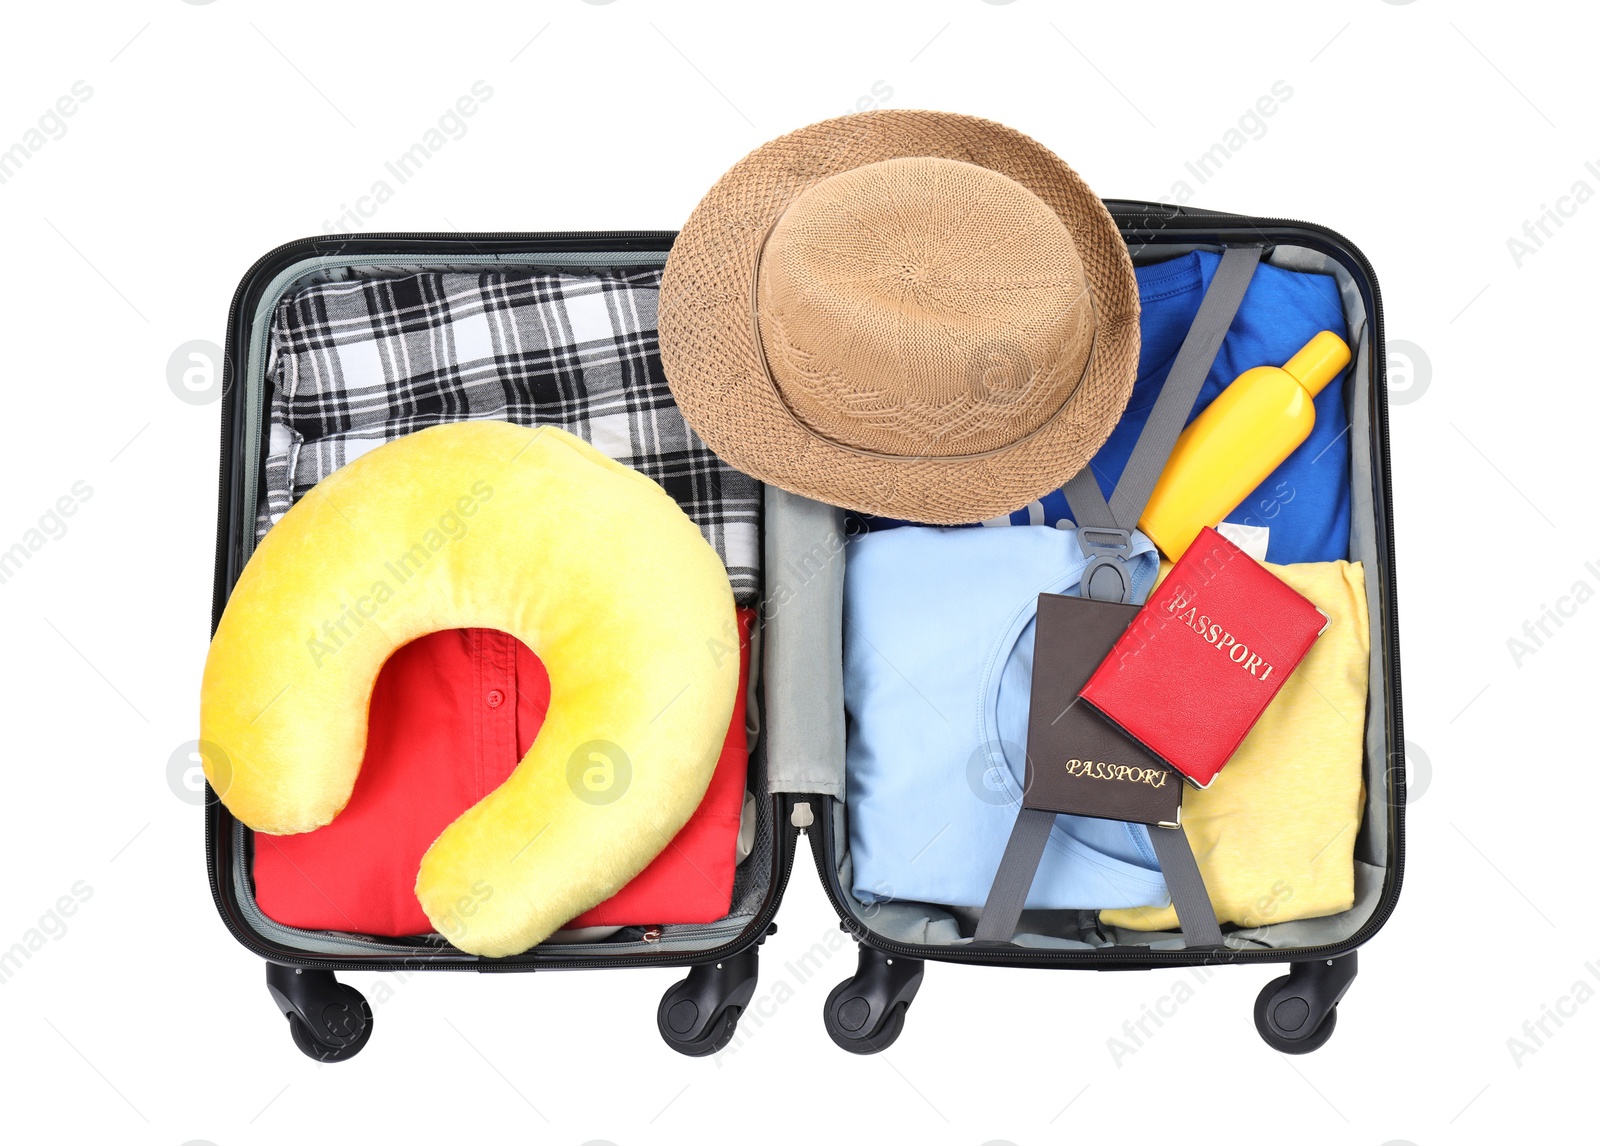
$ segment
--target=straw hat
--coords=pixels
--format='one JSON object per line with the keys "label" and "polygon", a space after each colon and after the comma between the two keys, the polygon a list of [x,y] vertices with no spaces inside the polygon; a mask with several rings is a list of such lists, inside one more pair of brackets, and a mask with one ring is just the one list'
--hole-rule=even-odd
{"label": "straw hat", "polygon": [[668,382],[689,424],[727,463],[786,490],[850,509],[937,524],[970,523],[1009,512],[1063,484],[1086,464],[1113,429],[1133,388],[1139,349],[1137,284],[1125,245],[1104,205],[1063,161],[1032,139],[992,121],[938,112],[881,110],[824,121],[772,141],[741,160],[703,198],[679,235],[664,271],[659,316],[661,355]]}

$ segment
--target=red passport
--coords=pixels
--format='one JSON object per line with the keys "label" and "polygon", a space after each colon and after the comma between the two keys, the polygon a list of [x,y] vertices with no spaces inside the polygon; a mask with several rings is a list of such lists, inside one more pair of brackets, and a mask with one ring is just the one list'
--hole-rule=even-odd
{"label": "red passport", "polygon": [[1326,625],[1327,619],[1316,606],[1214,530],[1206,528],[1175,565],[1080,692],[1081,697],[1196,786],[1209,786]]}

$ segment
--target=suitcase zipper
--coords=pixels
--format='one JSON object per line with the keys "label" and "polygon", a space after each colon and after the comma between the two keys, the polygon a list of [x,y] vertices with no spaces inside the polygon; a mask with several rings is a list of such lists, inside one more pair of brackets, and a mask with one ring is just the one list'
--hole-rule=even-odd
{"label": "suitcase zipper", "polygon": [[760,912],[732,940],[714,947],[695,951],[671,950],[633,955],[563,956],[553,950],[534,948],[532,952],[503,959],[484,958],[449,948],[393,948],[368,956],[353,954],[330,957],[271,946],[247,928],[237,924],[228,909],[215,864],[214,839],[221,826],[210,822],[228,813],[214,800],[207,805],[207,858],[214,903],[231,933],[248,950],[269,962],[315,970],[413,971],[422,969],[506,973],[546,970],[579,970],[609,967],[684,966],[718,961],[744,952],[775,931],[773,921],[792,872],[795,834],[781,830],[774,822],[773,868],[767,898]]}
{"label": "suitcase zipper", "polygon": [[[764,935],[770,928],[792,869],[793,849],[800,835],[811,834],[813,859],[825,893],[845,927],[859,940],[881,950],[907,957],[966,962],[1142,963],[1173,966],[1217,961],[1276,962],[1338,957],[1362,945],[1386,923],[1401,890],[1405,854],[1403,748],[1398,623],[1389,634],[1390,741],[1400,768],[1392,771],[1393,828],[1388,886],[1374,913],[1348,941],[1311,948],[1204,951],[1110,950],[1086,953],[1082,960],[1060,951],[1013,949],[969,949],[903,944],[872,934],[844,904],[822,850],[833,834],[831,822],[813,835],[814,814],[809,801],[796,802],[790,812],[792,832],[775,831],[774,876],[766,904],[750,928]],[[564,244],[658,242],[675,238],[675,232],[639,230],[578,232],[378,233],[291,241],[264,254],[244,276],[231,301],[227,324],[228,353],[224,362],[216,573],[213,600],[213,633],[226,599],[229,501],[237,323],[245,290],[261,269],[296,249],[311,249],[311,244],[410,242],[543,242]],[[1355,262],[1370,287],[1373,369],[1381,379],[1386,377],[1382,300],[1375,272],[1362,252],[1335,231],[1301,220],[1247,216],[1182,207],[1165,214],[1161,204],[1107,203],[1126,240],[1130,224],[1142,221],[1200,220],[1257,229],[1264,227],[1301,229],[1331,243]],[[736,941],[684,959],[675,953],[647,956],[620,956],[541,962],[484,961],[466,957],[459,961],[423,961],[430,967],[454,970],[505,971],[573,967],[672,965],[713,961],[742,951],[748,944]],[[304,959],[291,952],[273,953],[235,925],[228,913],[216,866],[215,844],[221,813],[215,805],[207,811],[206,854],[214,901],[227,924],[244,946],[263,958],[321,970],[360,967],[372,970],[408,969],[419,960],[380,961]],[[1384,586],[1389,615],[1397,621],[1392,499],[1386,480],[1382,500],[1384,547],[1390,559]],[[1386,402],[1374,402],[1371,407],[1386,479],[1391,462]]]}
{"label": "suitcase zipper", "polygon": [[[831,849],[832,825],[825,825],[821,832],[811,833],[811,851],[821,884],[843,927],[860,943],[892,955],[923,960],[1001,965],[1043,962],[1048,965],[1080,965],[1091,968],[1101,964],[1146,964],[1148,968],[1233,962],[1266,962],[1309,961],[1340,956],[1362,945],[1386,920],[1378,911],[1353,937],[1341,943],[1310,948],[1157,950],[1152,948],[1107,947],[1078,953],[1055,949],[1031,949],[1018,947],[938,946],[901,943],[874,933],[844,904],[836,874],[832,874],[824,853]],[[796,835],[806,830],[797,828]]]}

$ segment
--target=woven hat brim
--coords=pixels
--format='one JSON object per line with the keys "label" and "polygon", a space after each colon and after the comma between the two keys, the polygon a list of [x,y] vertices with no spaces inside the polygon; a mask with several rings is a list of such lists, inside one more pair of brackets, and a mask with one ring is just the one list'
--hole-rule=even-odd
{"label": "woven hat brim", "polygon": [[[934,524],[968,524],[1006,514],[1062,485],[1086,465],[1111,433],[1131,394],[1139,359],[1138,290],[1130,257],[1117,227],[1100,200],[1071,168],[1041,144],[1009,127],[979,118],[929,111],[879,110],[821,122],[768,142],[732,167],[701,200],[675,241],[663,275],[659,316],[661,355],[667,381],[688,422],[714,452],[737,469],[791,492],[852,510]],[[776,217],[806,188],[832,175],[882,160],[919,156],[946,158],[990,168],[1022,184],[1058,213],[1077,246],[1094,299],[1097,326],[1093,354],[1083,377],[1060,412],[1038,431],[1010,446],[975,457],[891,458],[868,454],[823,440],[798,421],[771,387],[754,333],[750,310],[759,249]]]}

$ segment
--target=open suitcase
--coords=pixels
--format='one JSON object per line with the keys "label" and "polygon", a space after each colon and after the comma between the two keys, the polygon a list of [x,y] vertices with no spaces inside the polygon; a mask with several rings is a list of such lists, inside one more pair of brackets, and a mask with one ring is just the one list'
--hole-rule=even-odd
{"label": "open suitcase", "polygon": [[[846,525],[841,512],[767,488],[764,499],[764,598],[808,599],[804,607],[766,608],[751,642],[751,726],[745,857],[734,876],[729,914],[714,922],[620,929],[600,940],[542,944],[518,956],[493,959],[466,954],[435,934],[398,938],[283,925],[261,909],[253,876],[255,838],[208,789],[205,830],[209,878],[218,911],[236,939],[266,963],[268,989],[303,1052],[325,1062],[356,1054],[372,1034],[372,1012],[360,994],[334,977],[337,970],[506,972],[664,966],[689,970],[662,998],[657,1018],[663,1040],[683,1054],[707,1055],[727,1045],[756,987],[759,945],[771,934],[800,836],[807,834],[818,874],[844,928],[859,944],[858,972],[830,993],[823,1018],[834,1042],[853,1053],[876,1053],[898,1037],[928,961],[1005,966],[1121,970],[1227,963],[1288,963],[1288,974],[1266,984],[1255,1007],[1255,1025],[1268,1044],[1292,1054],[1315,1050],[1332,1034],[1337,1005],[1356,976],[1356,949],[1383,927],[1397,900],[1402,876],[1404,783],[1382,315],[1377,283],[1367,259],[1340,235],[1310,224],[1126,201],[1107,201],[1137,265],[1235,245],[1265,245],[1264,263],[1331,275],[1337,284],[1353,354],[1345,387],[1351,491],[1349,560],[1363,562],[1370,643],[1361,825],[1354,847],[1354,905],[1336,915],[1233,929],[1222,948],[1186,951],[1175,931],[1138,933],[1099,925],[1090,911],[1038,912],[1026,934],[1002,946],[971,943],[971,921],[927,905],[864,903],[852,894],[844,757],[845,719],[837,687],[796,687],[799,676],[838,673]],[[322,237],[291,242],[267,254],[243,277],[228,316],[213,628],[255,545],[269,430],[268,326],[278,301],[300,285],[440,268],[457,271],[661,267],[675,238],[672,232],[383,234]]]}

